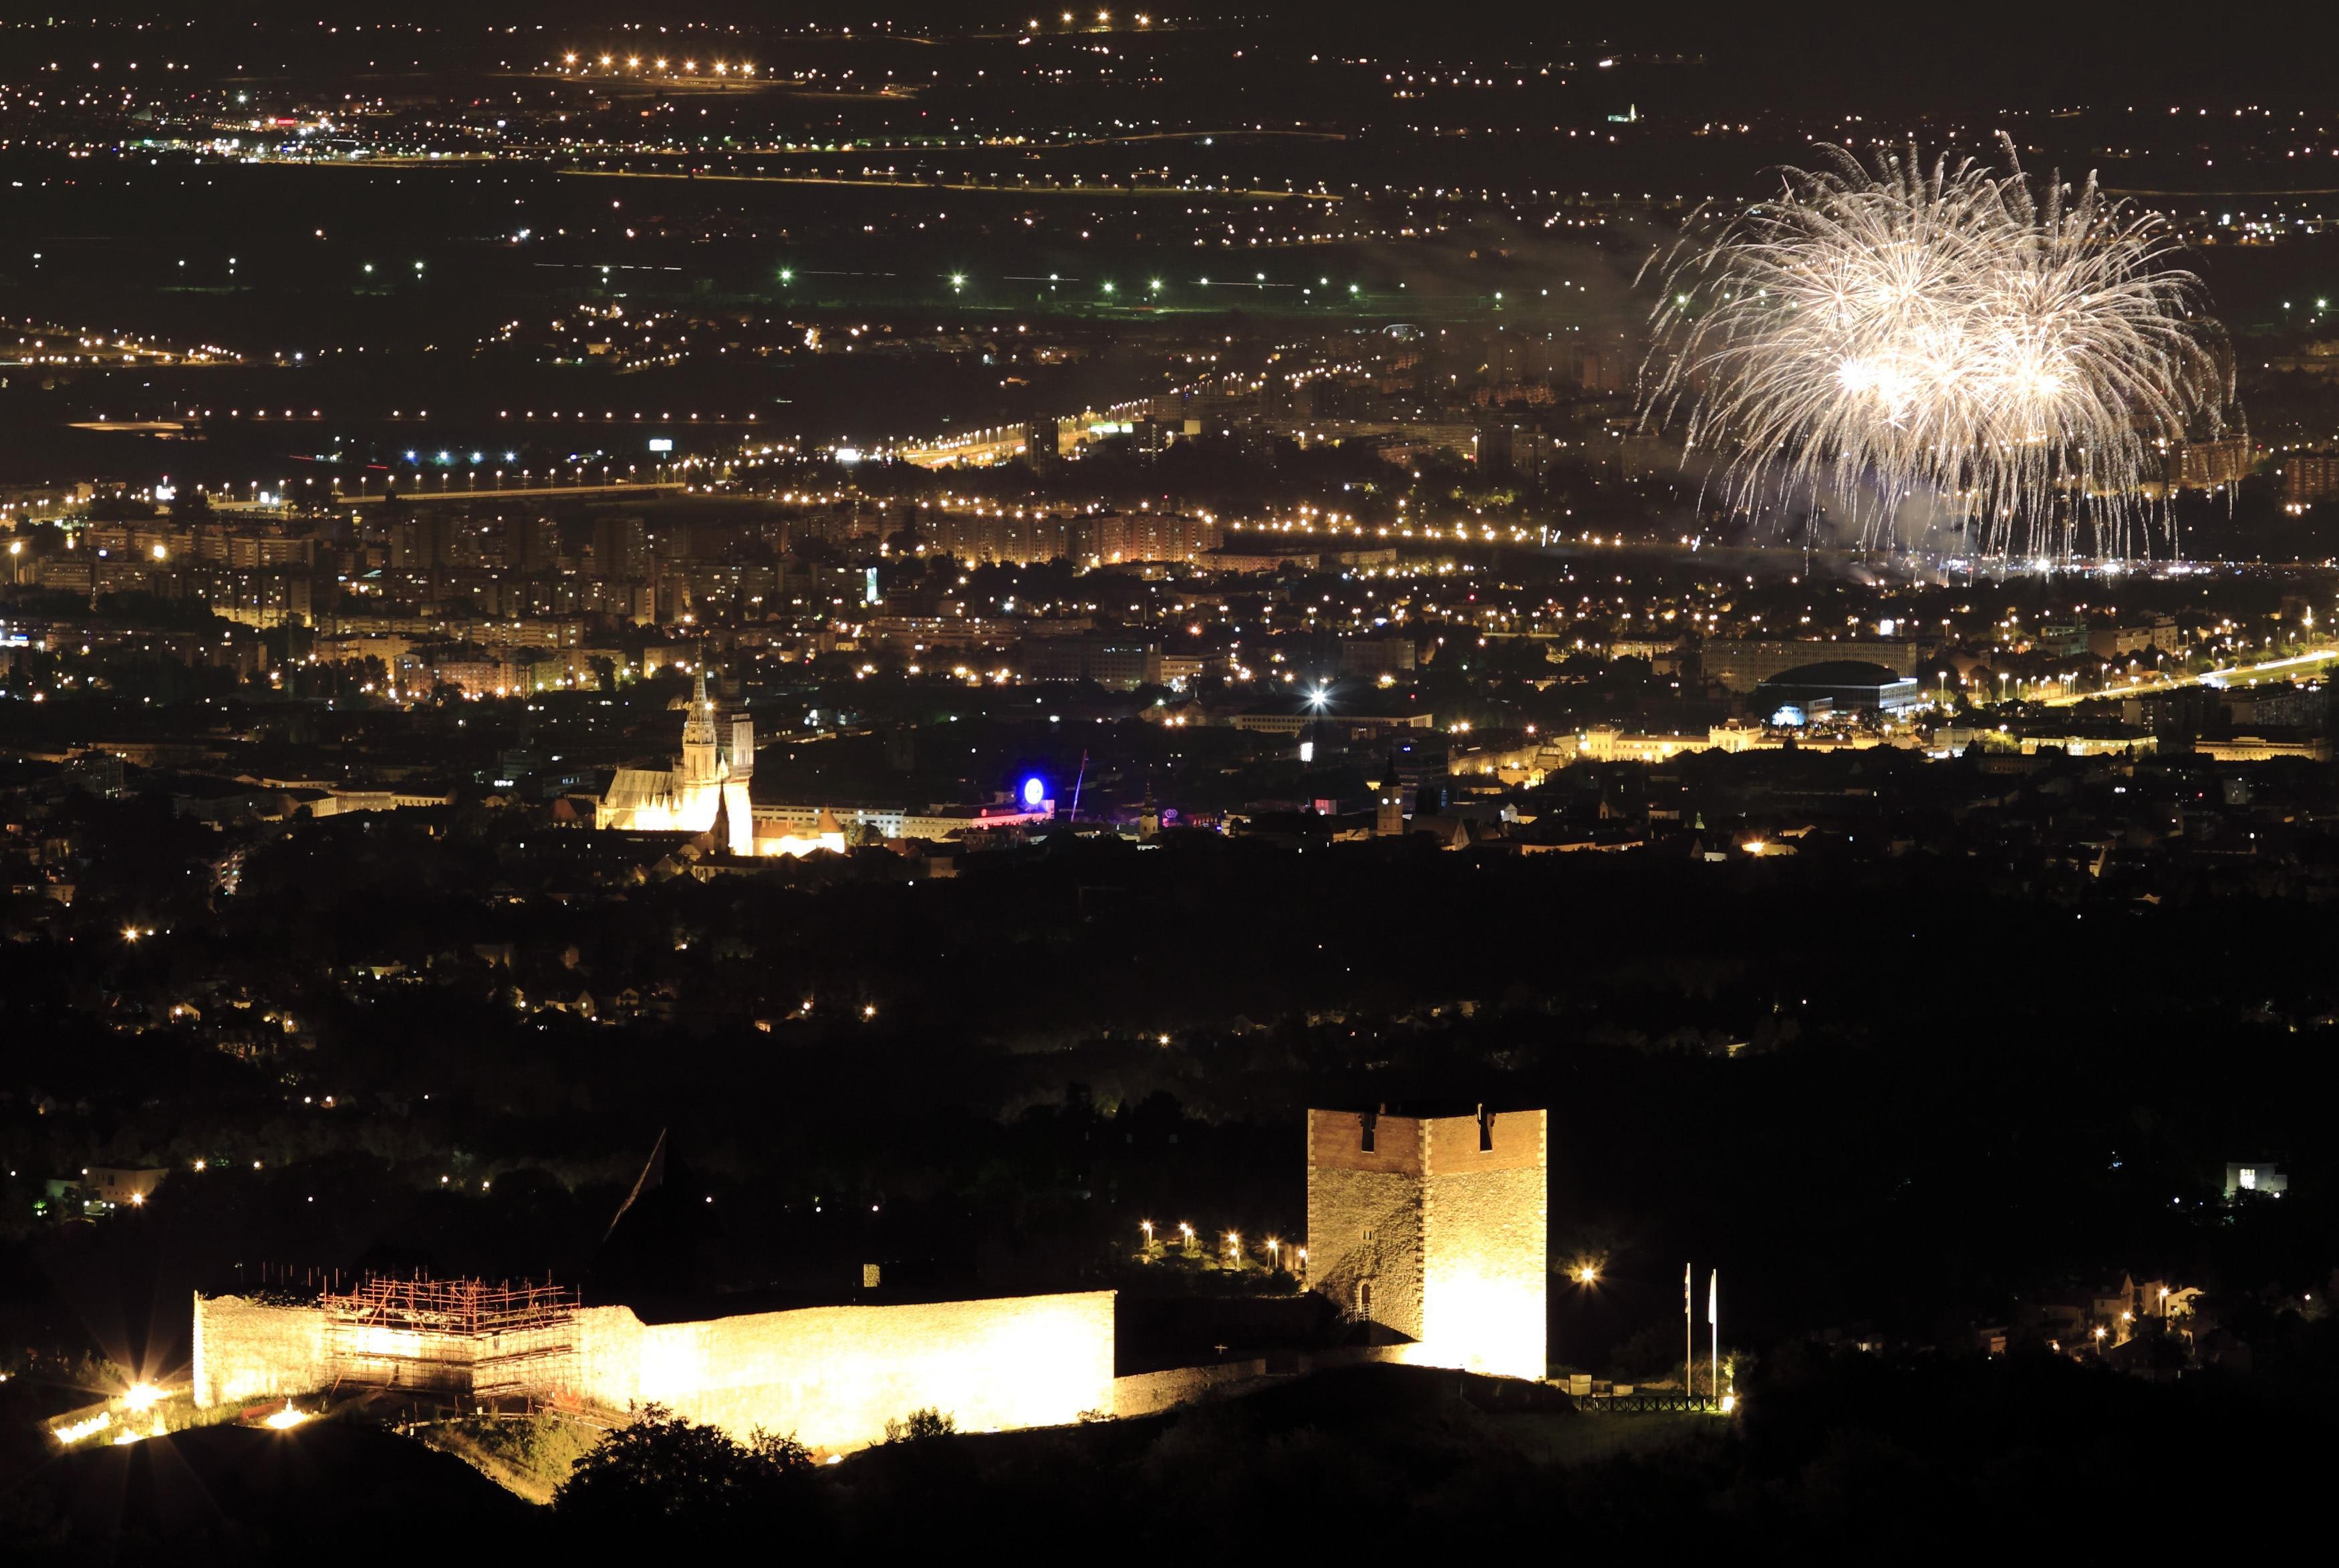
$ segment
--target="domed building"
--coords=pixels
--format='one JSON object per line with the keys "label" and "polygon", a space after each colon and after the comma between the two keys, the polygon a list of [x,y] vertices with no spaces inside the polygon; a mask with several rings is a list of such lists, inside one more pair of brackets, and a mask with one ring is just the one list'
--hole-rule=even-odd
{"label": "domed building", "polygon": [[1862,714],[1889,718],[1918,706],[1921,700],[1918,680],[1879,665],[1862,661],[1841,660],[1811,664],[1780,673],[1761,683],[1750,702],[1755,713],[1773,716],[1792,713],[1791,723],[1800,724],[1830,715],[1842,716]]}

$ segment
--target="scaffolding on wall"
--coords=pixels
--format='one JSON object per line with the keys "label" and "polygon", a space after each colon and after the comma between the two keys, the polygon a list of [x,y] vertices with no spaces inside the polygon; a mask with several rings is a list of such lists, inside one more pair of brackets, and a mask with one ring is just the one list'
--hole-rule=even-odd
{"label": "scaffolding on wall", "polygon": [[343,1295],[327,1291],[321,1297],[328,1365],[335,1381],[445,1393],[480,1400],[523,1396],[558,1400],[573,1395],[577,1381],[579,1299],[573,1289],[551,1284],[490,1283],[480,1280],[368,1276]]}

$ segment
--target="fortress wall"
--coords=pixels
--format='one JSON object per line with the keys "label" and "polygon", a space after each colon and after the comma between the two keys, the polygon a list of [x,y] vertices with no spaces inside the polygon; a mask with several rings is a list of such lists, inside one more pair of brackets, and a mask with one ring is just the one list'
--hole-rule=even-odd
{"label": "fortress wall", "polygon": [[911,1305],[810,1308],[686,1323],[644,1325],[626,1307],[591,1308],[581,1315],[580,1361],[585,1395],[615,1407],[655,1401],[693,1420],[717,1425],[742,1440],[757,1425],[831,1452],[880,1441],[885,1421],[930,1405],[952,1416],[962,1431],[1000,1430],[1071,1423],[1084,1413],[1113,1411],[1113,1292]]}
{"label": "fortress wall", "polygon": [[1156,1414],[1202,1398],[1216,1391],[1264,1378],[1268,1362],[1261,1356],[1239,1361],[1131,1375],[1115,1379],[1111,1413],[1123,1418]]}
{"label": "fortress wall", "polygon": [[193,1398],[199,1407],[249,1405],[310,1393],[330,1381],[324,1342],[324,1318],[318,1308],[267,1305],[234,1297],[206,1297],[199,1294],[193,1297],[192,1366]]}
{"label": "fortress wall", "polygon": [[639,1370],[645,1328],[632,1309],[622,1307],[587,1307],[577,1313],[577,1392],[587,1399],[619,1412],[646,1401],[639,1391]]}
{"label": "fortress wall", "polygon": [[1494,1119],[1492,1150],[1481,1150],[1475,1117],[1432,1122],[1423,1186],[1425,1253],[1423,1356],[1432,1363],[1480,1372],[1540,1379],[1546,1375],[1548,1272],[1547,1117],[1541,1110],[1505,1113]]}

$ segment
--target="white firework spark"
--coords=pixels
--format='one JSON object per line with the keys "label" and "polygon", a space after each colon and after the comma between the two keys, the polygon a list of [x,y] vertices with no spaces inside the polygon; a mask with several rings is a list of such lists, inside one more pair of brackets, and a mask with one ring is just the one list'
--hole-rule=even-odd
{"label": "white firework spark", "polygon": [[2164,220],[2100,195],[2092,174],[2077,190],[2051,179],[2037,196],[2008,143],[2009,174],[1974,163],[1883,154],[1871,173],[1845,153],[1831,171],[1785,170],[1782,194],[1725,221],[1701,212],[1656,268],[1666,283],[1643,379],[1643,420],[1653,428],[1682,420],[1689,449],[1717,454],[1731,505],[1752,512],[1772,498],[1837,503],[1870,544],[1910,500],[1966,523],[1977,550],[2071,554],[2084,534],[2097,554],[2127,554],[2131,524],[2166,519],[2166,501],[2150,498],[2168,446],[2220,433],[2232,399],[2230,367],[2197,277],[2168,263],[2180,242]]}

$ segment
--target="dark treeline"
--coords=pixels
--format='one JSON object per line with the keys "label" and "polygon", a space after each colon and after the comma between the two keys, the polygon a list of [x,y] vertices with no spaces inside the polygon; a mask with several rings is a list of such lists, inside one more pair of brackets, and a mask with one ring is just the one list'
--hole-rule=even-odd
{"label": "dark treeline", "polygon": [[[61,1290],[117,1356],[168,1357],[183,1330],[184,1286],[251,1284],[261,1268],[420,1267],[578,1279],[603,1296],[834,1291],[873,1258],[931,1289],[1011,1291],[1126,1277],[1140,1220],[1296,1236],[1305,1218],[1300,1117],[1308,1105],[1550,1106],[1554,1265],[1598,1260],[1602,1288],[1554,1293],[1554,1360],[1606,1371],[1624,1342],[1676,1317],[1682,1260],[1722,1267],[1743,1342],[1864,1323],[1943,1343],[2041,1293],[2135,1272],[2230,1293],[2321,1294],[2329,1270],[2329,1012],[2315,922],[2211,880],[2181,907],[2011,859],[1814,836],[1799,858],[1711,864],[1664,854],[1552,856],[1168,835],[1158,849],[1076,840],[961,858],[959,876],[912,883],[885,852],[757,877],[594,883],[595,836],[489,825],[433,835],[390,815],[310,823],[250,851],[232,897],[196,893],[217,838],[134,803],[104,808],[112,850],[84,886],[90,923],[0,946],[16,1052],[0,1120],[10,1151],[15,1267]],[[64,1232],[28,1221],[41,1180],[95,1161],[174,1170],[146,1210]],[[2269,1159],[2296,1173],[2288,1198],[2232,1209],[2218,1201],[2226,1160]],[[601,1238],[662,1129],[668,1181],[621,1246]],[[124,1275],[153,1281],[153,1326],[120,1322]],[[157,935],[129,942],[104,910],[137,909]]]}

